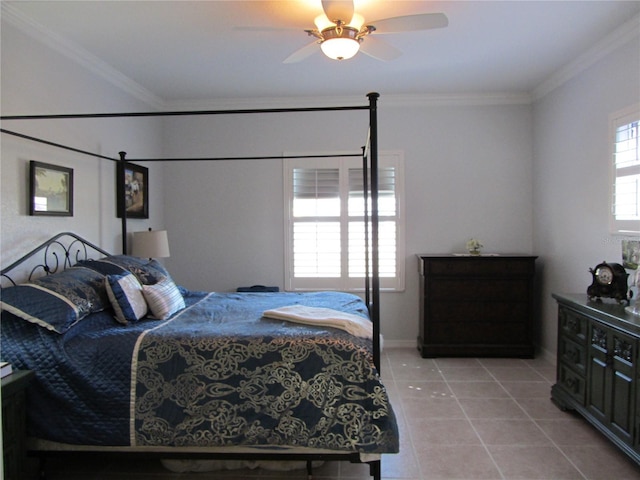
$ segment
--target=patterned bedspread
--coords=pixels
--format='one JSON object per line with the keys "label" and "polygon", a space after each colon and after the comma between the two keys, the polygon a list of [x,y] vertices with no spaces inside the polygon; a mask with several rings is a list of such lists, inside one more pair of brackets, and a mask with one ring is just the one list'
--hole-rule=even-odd
{"label": "patterned bedspread", "polygon": [[105,313],[94,314],[61,336],[3,313],[2,334],[2,359],[12,361],[16,367],[36,369],[37,379],[29,394],[30,435],[59,442],[90,445],[176,446],[299,446],[368,453],[393,453],[398,451],[398,432],[393,410],[372,362],[371,342],[333,328],[302,325],[264,318],[261,314],[266,309],[295,304],[333,308],[366,317],[366,307],[358,297],[343,293],[327,292],[298,294],[288,293],[193,293],[186,297],[187,308],[164,322],[145,320],[125,326],[116,323]]}

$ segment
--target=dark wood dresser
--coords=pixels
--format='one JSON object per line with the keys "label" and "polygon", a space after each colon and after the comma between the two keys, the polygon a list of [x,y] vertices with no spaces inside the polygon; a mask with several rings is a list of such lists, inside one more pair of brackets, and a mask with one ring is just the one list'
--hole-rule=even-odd
{"label": "dark wood dresser", "polygon": [[639,357],[640,339],[640,318],[624,311],[624,306],[612,300],[589,301],[586,294],[553,294],[558,303],[557,380],[551,391],[553,401],[563,410],[575,410],[600,431],[619,448],[640,465],[640,394],[638,390],[640,379]]}
{"label": "dark wood dresser", "polygon": [[534,332],[533,294],[536,256],[520,255],[424,255],[418,255],[420,276],[420,320],[418,344],[422,357],[453,356],[494,356],[530,358],[534,356],[533,336]]}

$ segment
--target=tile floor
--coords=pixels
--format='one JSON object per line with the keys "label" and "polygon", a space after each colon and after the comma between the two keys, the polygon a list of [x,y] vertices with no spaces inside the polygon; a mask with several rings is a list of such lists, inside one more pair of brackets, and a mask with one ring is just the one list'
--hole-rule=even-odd
{"label": "tile floor", "polygon": [[[574,479],[607,480],[640,479],[640,469],[617,450],[598,432],[579,417],[559,410],[550,400],[550,389],[555,377],[555,367],[541,359],[525,360],[520,359],[456,358],[422,359],[414,349],[388,349],[383,353],[382,375],[391,397],[398,418],[401,435],[401,454],[383,456],[383,479],[423,480],[482,479],[570,480]],[[249,469],[221,472],[175,474],[167,471],[156,461],[128,460],[78,461],[50,462],[48,480],[110,480],[121,479],[144,480],[196,480],[213,479],[236,480],[294,480],[307,478],[305,469],[284,473]],[[370,480],[367,466],[330,462],[314,470],[314,480]]]}

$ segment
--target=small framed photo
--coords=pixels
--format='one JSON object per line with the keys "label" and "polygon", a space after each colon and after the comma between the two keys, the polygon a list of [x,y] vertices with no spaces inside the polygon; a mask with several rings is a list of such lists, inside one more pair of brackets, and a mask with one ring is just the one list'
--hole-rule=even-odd
{"label": "small framed photo", "polygon": [[637,270],[640,264],[640,240],[628,240],[622,239],[622,252],[623,266],[628,269]]}
{"label": "small framed photo", "polygon": [[[136,218],[145,219],[149,218],[148,172],[148,168],[141,166],[129,163],[125,165],[118,163],[116,175],[117,181],[117,216],[122,217],[123,208],[126,208],[126,214],[127,218]],[[124,168],[124,183],[122,182],[123,172]]]}
{"label": "small framed photo", "polygon": [[29,214],[33,216],[73,216],[73,169],[40,162],[31,160],[30,162],[29,191]]}

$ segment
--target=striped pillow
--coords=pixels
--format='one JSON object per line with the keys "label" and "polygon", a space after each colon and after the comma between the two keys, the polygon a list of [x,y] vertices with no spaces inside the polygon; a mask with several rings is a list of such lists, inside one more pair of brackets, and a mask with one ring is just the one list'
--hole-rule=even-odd
{"label": "striped pillow", "polygon": [[159,283],[152,285],[143,285],[142,290],[149,308],[154,317],[158,319],[163,320],[185,307],[184,299],[178,288],[171,278],[166,278]]}

